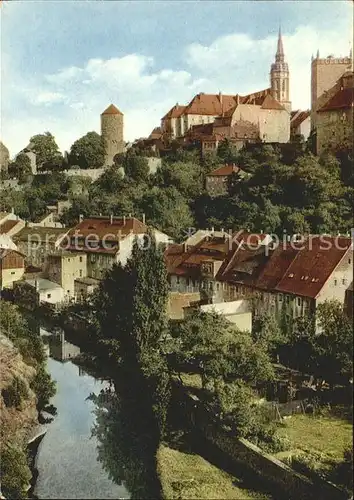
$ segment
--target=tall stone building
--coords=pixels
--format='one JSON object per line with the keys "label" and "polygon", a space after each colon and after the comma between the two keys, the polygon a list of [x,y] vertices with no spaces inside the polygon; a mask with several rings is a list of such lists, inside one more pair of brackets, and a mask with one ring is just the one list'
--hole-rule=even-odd
{"label": "tall stone building", "polygon": [[[177,104],[161,119],[161,130],[163,138],[169,140],[184,138],[196,127],[202,126],[211,131],[203,135],[209,135],[213,147],[218,145],[216,135],[220,136],[221,141],[223,137],[239,139],[231,128],[237,125],[239,129],[244,127],[244,122],[252,126],[252,135],[256,126],[259,138],[264,142],[288,142],[290,135],[290,118],[291,104],[289,94],[289,68],[285,58],[282,38],[280,30],[279,33],[275,62],[271,64],[270,77],[270,87],[244,96],[237,94],[231,95],[198,93],[186,106]],[[248,132],[244,132],[243,139],[249,140]],[[222,124],[223,130],[219,129]],[[219,128],[217,133],[214,129]]]}
{"label": "tall stone building", "polygon": [[271,65],[270,78],[272,96],[289,112],[291,111],[291,104],[289,96],[289,70],[287,62],[285,62],[283,43],[281,34],[281,30],[279,29],[278,41],[277,45],[277,49],[275,57],[275,62]]}
{"label": "tall stone building", "polygon": [[343,57],[337,58],[331,55],[326,58],[320,58],[319,50],[317,53],[316,58],[312,58],[311,67],[311,129],[316,129],[317,110],[321,107],[337,92],[336,85],[339,80],[347,71],[352,69],[352,53],[347,57]]}
{"label": "tall stone building", "polygon": [[101,135],[105,143],[105,161],[104,166],[110,166],[113,164],[113,160],[116,154],[123,153],[125,149],[124,138],[124,115],[117,107],[112,104],[101,114]]}

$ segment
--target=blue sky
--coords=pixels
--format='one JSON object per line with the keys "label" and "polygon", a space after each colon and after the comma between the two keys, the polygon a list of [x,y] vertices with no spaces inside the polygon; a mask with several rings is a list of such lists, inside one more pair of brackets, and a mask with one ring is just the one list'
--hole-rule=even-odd
{"label": "blue sky", "polygon": [[175,102],[186,103],[198,92],[248,93],[268,86],[269,70],[275,52],[278,27],[281,22],[286,56],[290,68],[292,108],[308,108],[310,91],[310,57],[319,49],[322,56],[348,54],[352,37],[352,4],[349,0],[248,2],[224,1],[139,1],[135,2],[95,1],[24,1],[10,2],[5,0],[1,7],[1,69],[2,111],[1,138],[13,154],[25,146],[31,135],[49,130],[55,135],[61,149],[68,149],[74,140],[90,130],[99,130],[99,114],[112,101],[125,113],[125,137],[128,141],[148,134]]}

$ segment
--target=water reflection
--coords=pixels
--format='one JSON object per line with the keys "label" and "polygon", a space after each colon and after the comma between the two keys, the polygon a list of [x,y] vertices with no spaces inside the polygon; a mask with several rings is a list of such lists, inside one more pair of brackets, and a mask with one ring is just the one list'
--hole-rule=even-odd
{"label": "water reflection", "polygon": [[160,485],[156,472],[156,445],[151,427],[149,427],[149,416],[144,412],[139,403],[140,395],[129,393],[129,389],[120,390],[116,393],[113,388],[106,387],[98,396],[92,394],[90,398],[95,404],[96,421],[93,427],[92,434],[98,439],[98,458],[111,479],[118,484],[125,483],[133,498],[161,498]]}
{"label": "water reflection", "polygon": [[[81,498],[92,499],[106,499],[129,498],[129,494],[123,483],[116,484],[97,458],[98,439],[90,433],[95,424],[95,404],[87,397],[92,393],[97,395],[109,386],[107,382],[96,379],[74,364],[71,359],[61,362],[50,357],[48,361],[48,370],[57,384],[57,392],[51,403],[57,408],[58,414],[48,428],[47,433],[40,445],[37,456],[36,465],[39,473],[34,493],[41,499]],[[65,338],[59,337],[57,350],[58,358],[66,356],[62,352],[61,344],[65,345]],[[51,346],[52,337],[48,337],[51,357],[53,355],[53,345]],[[42,335],[49,333],[40,331]]]}

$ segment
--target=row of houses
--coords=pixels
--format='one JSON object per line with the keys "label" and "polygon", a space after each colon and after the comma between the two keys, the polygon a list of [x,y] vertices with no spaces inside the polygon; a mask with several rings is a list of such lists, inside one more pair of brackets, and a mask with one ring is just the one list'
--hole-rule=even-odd
{"label": "row of houses", "polygon": [[[306,239],[276,242],[269,234],[252,234],[242,231],[235,233],[214,230],[198,231],[181,244],[174,244],[169,236],[153,228],[154,238],[165,248],[164,253],[170,286],[168,313],[171,318],[182,318],[196,307],[209,311],[214,309],[244,329],[250,329],[253,313],[267,310],[277,317],[296,318],[315,311],[318,305],[326,300],[335,299],[345,304],[352,295],[352,239],[344,236],[337,237],[309,235]],[[142,239],[147,233],[148,227],[145,221],[132,217],[97,216],[83,219],[73,228],[25,227],[12,237],[12,245],[0,250],[1,288],[14,288],[14,293],[29,304],[48,303],[53,304],[84,299],[94,291],[107,271],[115,262],[125,264],[130,255],[135,237]]]}
{"label": "row of houses", "polygon": [[176,317],[182,317],[194,303],[214,304],[217,310],[224,303],[246,300],[249,304],[249,311],[258,313],[265,310],[270,312],[280,319],[284,316],[289,319],[294,319],[310,312],[315,312],[318,305],[326,300],[338,300],[352,311],[352,285],[353,273],[352,240],[348,237],[329,237],[311,235],[301,241],[285,241],[278,244],[268,235],[243,232],[232,234],[212,231],[207,233],[201,232],[181,245],[170,245],[165,254],[171,289],[175,301],[170,313]]}

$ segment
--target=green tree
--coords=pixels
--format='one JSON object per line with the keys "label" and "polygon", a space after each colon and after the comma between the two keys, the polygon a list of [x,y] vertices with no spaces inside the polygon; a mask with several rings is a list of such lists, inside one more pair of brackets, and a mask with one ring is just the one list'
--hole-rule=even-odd
{"label": "green tree", "polygon": [[223,140],[222,140],[219,145],[217,151],[217,155],[223,163],[236,163],[238,160],[238,153],[236,148],[227,138]]}
{"label": "green tree", "polygon": [[123,164],[124,170],[126,175],[132,179],[137,182],[146,182],[149,176],[149,167],[147,158],[137,155],[135,150],[130,149],[126,154]]}
{"label": "green tree", "polygon": [[194,198],[202,193],[204,186],[204,178],[203,171],[199,164],[189,162],[187,163],[179,162],[167,163],[169,162],[164,162],[158,174],[161,176],[161,185],[164,187],[174,187],[188,200]]}
{"label": "green tree", "polygon": [[183,196],[179,193],[177,189],[173,187],[163,189],[153,188],[147,193],[143,197],[140,204],[141,211],[145,213],[152,226],[165,232],[173,238],[179,240],[184,238],[185,231],[192,227],[194,222],[191,211]]}
{"label": "green tree", "polygon": [[50,132],[46,132],[43,134],[38,134],[30,138],[31,149],[36,155],[36,163],[38,168],[42,166],[42,164],[47,163],[53,162],[53,164],[63,158],[60,152],[54,136]]}
{"label": "green tree", "polygon": [[247,383],[262,383],[273,378],[274,373],[266,347],[263,342],[254,341],[249,332],[240,332],[222,317],[216,314],[197,312],[179,323],[177,332],[172,333],[177,339],[177,356],[178,366],[188,363],[201,374],[203,386],[210,382],[216,386],[220,380],[242,379]]}
{"label": "green tree", "polygon": [[90,132],[74,142],[70,149],[69,161],[71,165],[79,165],[81,169],[98,168],[103,166],[105,158],[105,148],[104,141],[100,135],[95,132]]}
{"label": "green tree", "polygon": [[32,174],[31,167],[31,162],[28,156],[24,153],[20,153],[16,158],[14,162],[11,164],[11,168],[14,171],[16,176],[19,180],[19,182],[23,182],[26,181],[27,177]]}
{"label": "green tree", "polygon": [[338,380],[343,376],[348,380],[353,377],[353,325],[344,313],[342,304],[337,301],[327,301],[318,305],[318,323],[321,333],[315,337],[315,344],[317,353],[321,356],[321,370],[323,375],[329,382],[333,383]]}

